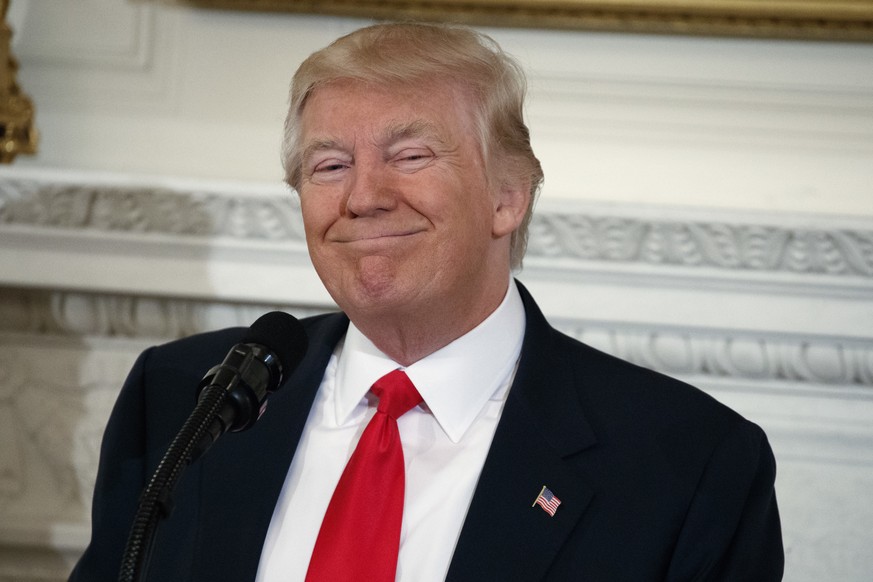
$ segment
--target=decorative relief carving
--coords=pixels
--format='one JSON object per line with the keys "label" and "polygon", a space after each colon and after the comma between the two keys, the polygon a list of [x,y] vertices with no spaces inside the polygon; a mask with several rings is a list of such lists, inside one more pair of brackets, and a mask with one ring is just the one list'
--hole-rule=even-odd
{"label": "decorative relief carving", "polygon": [[122,378],[106,378],[98,385],[76,385],[75,377],[70,378],[70,385],[62,386],[45,379],[45,374],[36,372],[34,366],[49,368],[61,366],[44,355],[49,352],[59,355],[53,350],[39,350],[38,355],[18,353],[13,349],[0,354],[0,419],[3,423],[3,446],[0,450],[0,514],[2,522],[14,515],[31,515],[62,514],[71,519],[83,518],[90,503],[99,452],[99,442],[110,410]]}
{"label": "decorative relief carving", "polygon": [[527,258],[533,259],[538,257],[692,267],[864,277],[873,277],[873,231],[795,229],[775,226],[700,222],[646,221],[642,219],[546,213],[534,215]]}
{"label": "decorative relief carving", "polygon": [[304,241],[302,221],[297,205],[291,196],[250,198],[202,192],[183,192],[162,188],[49,184],[32,181],[4,180],[0,182],[0,224],[9,224],[82,230],[180,235],[195,237],[227,237],[247,239]]}
{"label": "decorative relief carving", "polygon": [[707,332],[700,333],[628,328],[613,329],[567,321],[555,322],[563,332],[602,350],[642,366],[658,370],[671,375],[725,377],[741,380],[768,382],[788,381],[796,383],[873,386],[873,342],[834,340],[717,335]]}
{"label": "decorative relief carving", "polygon": [[24,481],[23,454],[19,447],[15,446],[17,436],[15,432],[15,414],[11,404],[13,395],[21,390],[24,383],[22,370],[12,365],[6,358],[2,358],[0,362],[0,439],[4,444],[0,449],[0,510],[2,510],[2,500],[16,496],[22,491]]}
{"label": "decorative relief carving", "polygon": [[[539,212],[533,219],[528,257],[530,262],[559,260],[567,268],[591,262],[643,265],[650,269],[665,266],[813,276],[873,278],[873,230],[799,228],[707,221],[685,221],[575,213]],[[221,238],[302,243],[305,237],[295,196],[238,196],[222,193],[136,186],[64,184],[31,180],[0,180],[0,228],[7,225],[75,230],[185,236],[203,240]],[[671,373],[832,384],[873,385],[873,355],[869,344],[850,341],[727,337],[659,330],[603,329],[567,322],[569,333],[629,360]],[[25,333],[168,339],[229,325],[246,325],[274,306],[67,292],[8,290],[0,290],[0,329]],[[299,316],[323,310],[291,308]]]}
{"label": "decorative relief carving", "polygon": [[0,331],[43,335],[116,337],[150,339],[156,341],[165,341],[210,330],[234,326],[249,326],[257,317],[270,310],[283,309],[299,318],[324,312],[324,308],[312,308],[301,306],[282,306],[245,303],[224,303],[177,299],[67,292],[0,288]]}
{"label": "decorative relief carving", "polygon": [[[539,258],[640,264],[651,266],[703,267],[730,270],[873,278],[873,230],[797,228],[708,221],[681,222],[674,220],[651,219],[540,211],[533,217],[528,255],[531,263]],[[198,191],[185,191],[162,188],[56,184],[27,180],[0,180],[0,225],[11,225],[208,238],[225,237],[236,239],[303,243],[305,239],[298,203],[293,195],[248,197]]]}
{"label": "decorative relief carving", "polygon": [[[671,374],[728,377],[747,380],[786,381],[836,385],[841,384],[873,386],[873,343],[839,338],[830,340],[806,338],[716,335],[709,331],[678,331],[624,326],[617,328],[566,320],[555,321],[562,331],[587,343],[635,363]],[[0,331],[73,336],[148,338],[160,341],[227,326],[247,326],[261,314],[272,309],[282,309],[300,317],[321,313],[323,309],[286,305],[276,306],[64,292],[53,292],[0,289]]]}

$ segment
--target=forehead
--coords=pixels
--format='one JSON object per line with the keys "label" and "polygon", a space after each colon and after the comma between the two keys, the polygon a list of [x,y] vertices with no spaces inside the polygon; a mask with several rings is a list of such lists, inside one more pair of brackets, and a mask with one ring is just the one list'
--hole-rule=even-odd
{"label": "forehead", "polygon": [[375,138],[387,133],[401,135],[407,133],[456,134],[471,133],[473,120],[472,100],[456,83],[429,81],[414,86],[406,85],[378,85],[352,80],[339,80],[316,88],[308,97],[299,117],[303,141],[342,134],[367,132]]}

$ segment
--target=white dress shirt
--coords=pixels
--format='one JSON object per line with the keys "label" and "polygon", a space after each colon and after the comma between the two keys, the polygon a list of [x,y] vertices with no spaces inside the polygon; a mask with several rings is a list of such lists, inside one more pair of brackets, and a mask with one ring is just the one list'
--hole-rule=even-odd
{"label": "white dress shirt", "polygon": [[[413,582],[440,581],[444,580],[516,368],[525,328],[525,313],[516,285],[511,281],[502,304],[476,328],[436,352],[404,369],[425,401],[398,419],[406,469],[406,487],[397,580]],[[303,582],[321,524],[335,487],[366,425],[375,412],[376,401],[368,389],[381,376],[401,366],[383,354],[352,324],[332,355],[281,492],[263,548],[256,582]]]}

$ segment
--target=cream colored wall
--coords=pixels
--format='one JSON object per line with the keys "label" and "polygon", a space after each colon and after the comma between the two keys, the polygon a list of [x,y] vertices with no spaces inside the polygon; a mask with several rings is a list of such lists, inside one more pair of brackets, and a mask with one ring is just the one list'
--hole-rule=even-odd
{"label": "cream colored wall", "polygon": [[[873,45],[488,29],[531,73],[530,125],[547,177],[522,278],[559,328],[604,350],[690,380],[766,428],[780,465],[777,486],[783,516],[790,582],[865,581],[873,569],[873,338]],[[22,86],[36,102],[41,152],[0,173],[0,582],[61,579],[87,539],[89,501],[99,436],[117,389],[138,351],[155,342],[225,325],[245,325],[274,304],[300,314],[331,307],[306,258],[298,214],[282,182],[278,153],[289,76],[303,57],[364,21],[323,17],[219,12],[113,0],[13,0],[10,15]]]}
{"label": "cream colored wall", "polygon": [[[645,36],[497,29],[487,31],[524,63],[531,76],[530,125],[548,177],[542,198],[549,201],[580,200],[873,216],[870,186],[873,182],[873,44]],[[289,77],[302,57],[365,22],[338,18],[163,8],[112,0],[81,0],[73,5],[46,0],[20,1],[15,49],[22,63],[21,83],[36,98],[43,135],[39,156],[19,162],[23,166],[71,168],[205,179],[272,181],[280,179],[278,148]]]}

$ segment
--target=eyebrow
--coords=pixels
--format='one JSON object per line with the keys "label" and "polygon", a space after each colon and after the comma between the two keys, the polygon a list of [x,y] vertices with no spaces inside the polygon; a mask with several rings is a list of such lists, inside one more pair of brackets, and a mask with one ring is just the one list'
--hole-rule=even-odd
{"label": "eyebrow", "polygon": [[[400,122],[389,124],[377,141],[378,147],[385,148],[404,139],[415,138],[424,138],[432,140],[444,147],[448,147],[447,142],[435,124],[425,120],[418,119],[408,122]],[[302,152],[301,161],[304,165],[316,152],[330,150],[343,150],[344,148],[337,139],[329,138],[316,138],[307,143]]]}
{"label": "eyebrow", "polygon": [[407,138],[425,138],[434,140],[443,146],[446,142],[442,134],[434,124],[428,121],[419,119],[408,122],[391,124],[387,127],[379,141],[381,146],[387,146]]}

